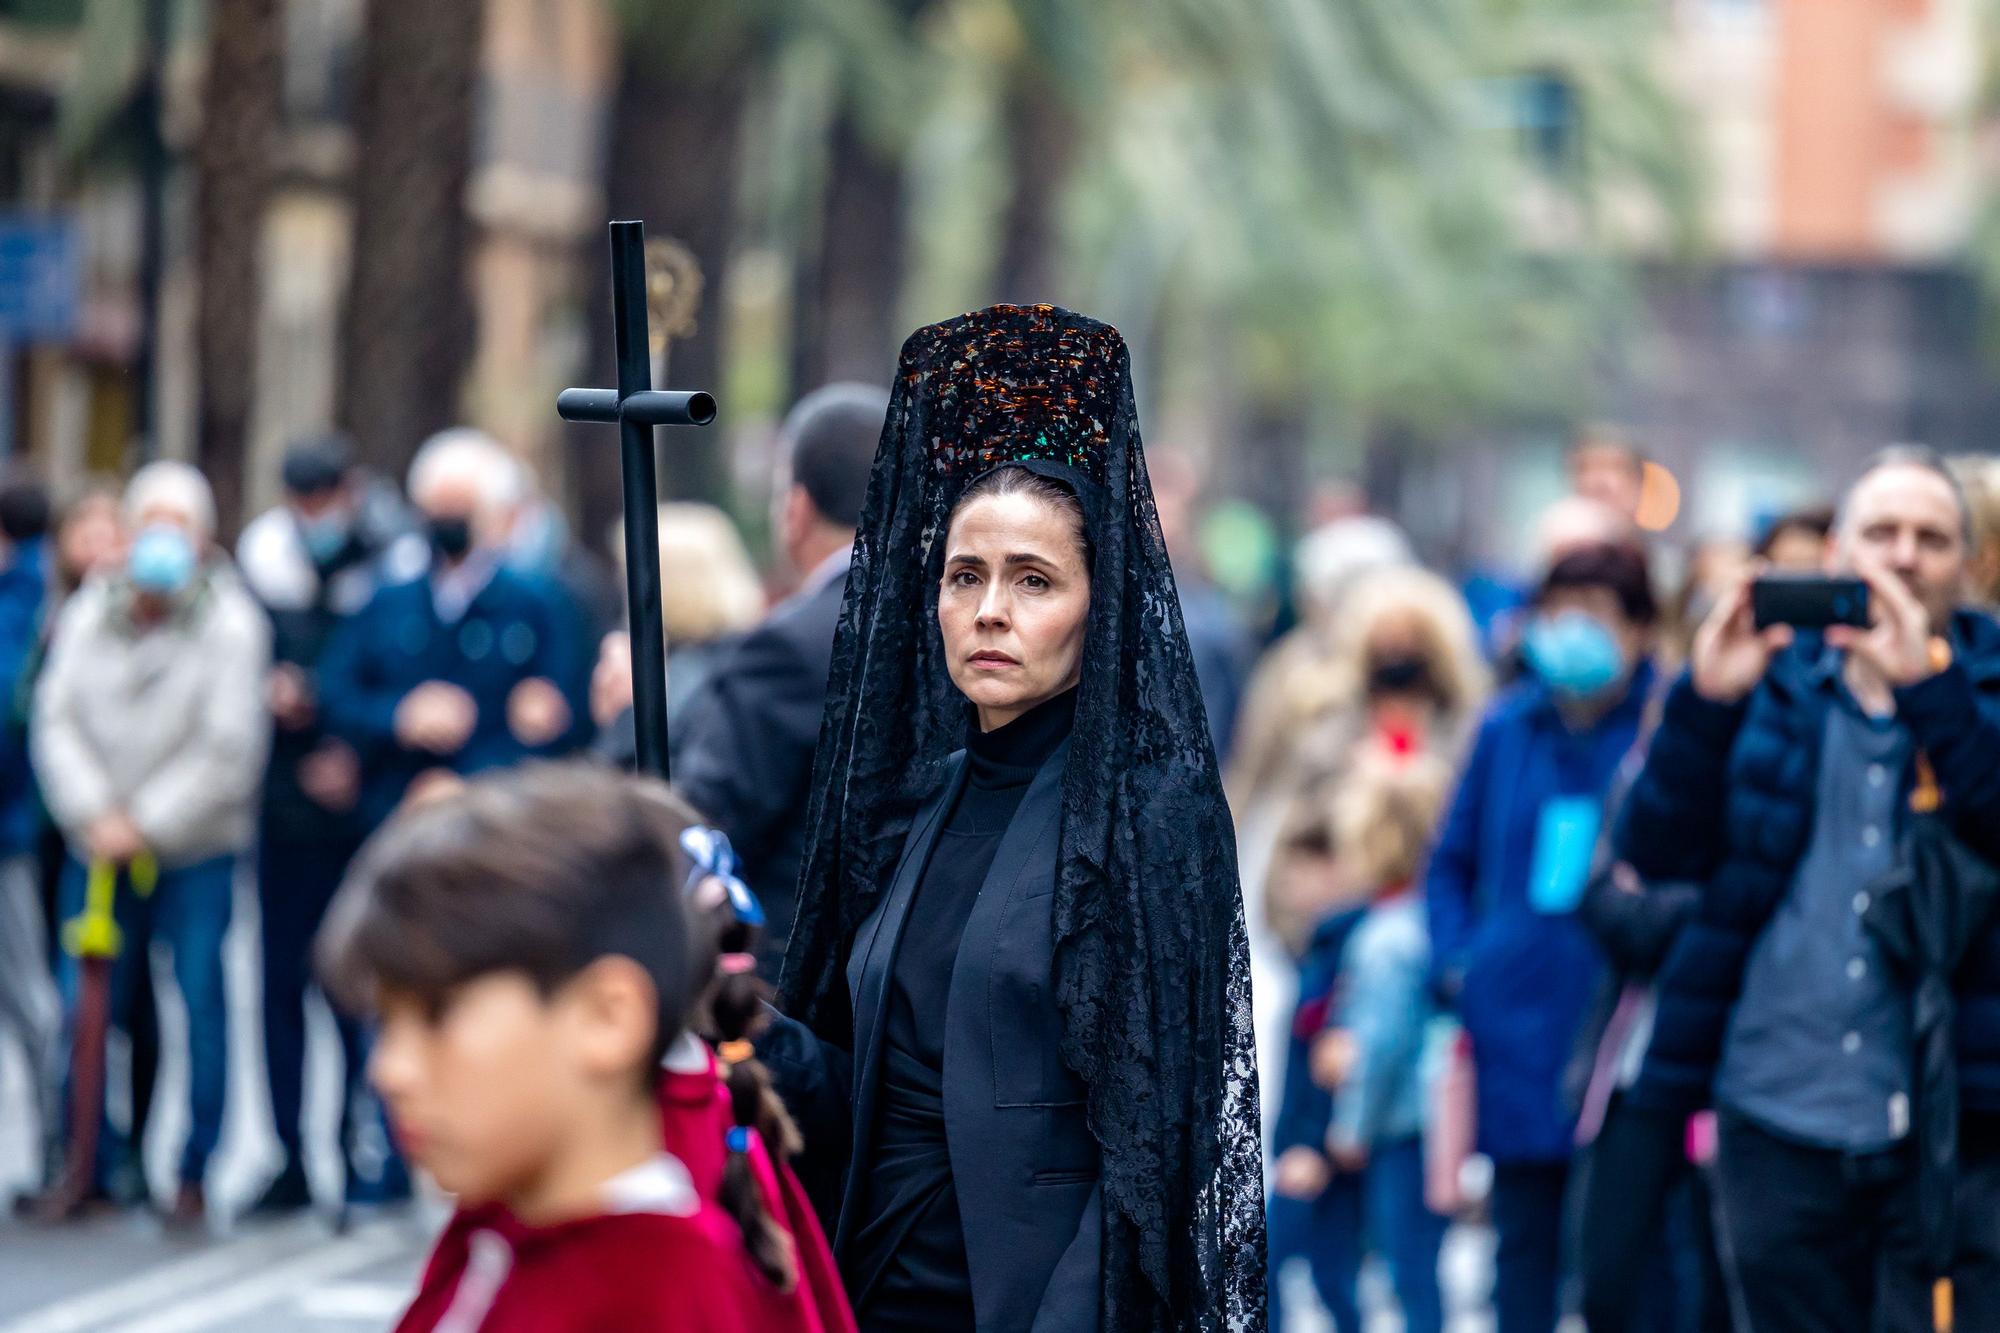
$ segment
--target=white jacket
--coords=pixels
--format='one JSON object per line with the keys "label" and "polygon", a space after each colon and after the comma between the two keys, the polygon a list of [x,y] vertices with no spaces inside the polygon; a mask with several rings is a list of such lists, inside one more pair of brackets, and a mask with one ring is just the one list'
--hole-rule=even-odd
{"label": "white jacket", "polygon": [[203,572],[201,588],[167,621],[141,631],[129,617],[130,589],[120,578],[93,580],[75,594],[61,612],[34,696],[30,740],[33,766],[48,809],[80,853],[85,831],[100,814],[119,809],[132,818],[163,865],[183,866],[250,847],[271,726],[266,699],[271,644],[269,624],[225,560],[214,559]]}

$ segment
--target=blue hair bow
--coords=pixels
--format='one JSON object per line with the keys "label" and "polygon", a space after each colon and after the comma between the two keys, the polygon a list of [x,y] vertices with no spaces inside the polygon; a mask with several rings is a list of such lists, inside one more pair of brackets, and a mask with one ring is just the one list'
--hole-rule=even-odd
{"label": "blue hair bow", "polygon": [[732,909],[740,922],[748,926],[761,927],[765,922],[765,914],[758,899],[739,875],[740,862],[726,834],[712,826],[696,825],[683,830],[679,838],[680,847],[695,864],[685,889],[692,891],[704,878],[713,877],[722,882]]}

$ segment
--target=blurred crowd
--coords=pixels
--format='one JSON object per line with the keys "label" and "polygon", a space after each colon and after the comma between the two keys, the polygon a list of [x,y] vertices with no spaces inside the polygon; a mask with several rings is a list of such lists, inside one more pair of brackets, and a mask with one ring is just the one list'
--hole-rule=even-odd
{"label": "blurred crowd", "polygon": [[[1822,505],[1776,516],[1758,533],[1697,543],[1675,588],[1654,574],[1664,552],[1635,525],[1645,460],[1597,438],[1570,452],[1570,490],[1537,523],[1528,578],[1453,582],[1420,566],[1395,528],[1371,516],[1341,520],[1308,536],[1295,555],[1303,623],[1267,651],[1245,699],[1228,773],[1253,928],[1264,932],[1258,1001],[1269,1135],[1273,1328],[1309,1286],[1340,1329],[1360,1328],[1359,1275],[1378,1262],[1410,1331],[1443,1327],[1438,1255],[1449,1219],[1482,1214],[1495,1235],[1493,1309],[1500,1333],[1544,1333],[1576,1311],[1592,1330],[1933,1329],[1999,1327],[2000,1101],[1987,1081],[2000,1031],[2000,961],[1989,916],[2000,792],[2000,629],[1987,613],[2000,595],[2000,462],[1888,449]],[[1752,582],[1786,573],[1862,578],[1874,605],[1870,626],[1793,631],[1756,620]]]}
{"label": "blurred crowd", "polygon": [[[1355,513],[1308,532],[1290,555],[1290,625],[1250,614],[1206,577],[1192,531],[1202,479],[1185,459],[1162,453],[1153,474],[1214,740],[1234,812],[1255,964],[1270,1173],[1272,1327],[1310,1290],[1341,1330],[1358,1329],[1362,1272],[1379,1266],[1411,1333],[1443,1327],[1439,1253],[1452,1220],[1481,1215],[1497,1238],[1493,1303],[1500,1333],[1545,1333],[1579,1307],[1593,1329],[1841,1328],[1840,1310],[1879,1307],[1889,1328],[1931,1327],[1934,1272],[1951,1272],[1960,1308],[1999,1311],[2000,957],[1972,888],[1999,849],[2000,628],[1979,609],[2000,598],[2000,462],[1892,450],[1814,507],[1685,552],[1677,587],[1657,577],[1666,551],[1637,525],[1645,460],[1621,440],[1593,434],[1569,454],[1569,490],[1526,533],[1522,575],[1428,569],[1393,522]],[[608,559],[577,540],[530,472],[490,437],[460,428],[426,442],[401,485],[363,470],[341,438],[302,440],[284,458],[284,499],[223,550],[207,482],[189,465],[163,461],[58,505],[28,480],[0,494],[0,1020],[33,1069],[47,1178],[20,1206],[46,1219],[151,1201],[139,1160],[160,1056],[155,990],[170,986],[184,1009],[189,1108],[168,1220],[196,1227],[229,1095],[223,953],[239,885],[255,881],[267,1095],[282,1153],[252,1215],[313,1207],[302,1115],[314,933],[360,844],[401,805],[480,772],[565,753],[632,763],[634,694],[615,533]],[[728,514],[686,502],[659,511],[670,750],[676,786],[734,842],[771,918],[759,967],[774,974],[790,918],[831,645],[887,393],[841,383],[809,395],[786,420],[770,518],[778,565],[767,584]],[[412,1186],[363,1077],[369,1032],[336,1015],[347,1084],[339,1130],[343,1208],[406,1200]],[[1780,570],[1861,576],[1877,606],[1872,625],[1796,634],[1753,622],[1750,580]],[[1931,1201],[1957,1198],[1941,1236]]]}

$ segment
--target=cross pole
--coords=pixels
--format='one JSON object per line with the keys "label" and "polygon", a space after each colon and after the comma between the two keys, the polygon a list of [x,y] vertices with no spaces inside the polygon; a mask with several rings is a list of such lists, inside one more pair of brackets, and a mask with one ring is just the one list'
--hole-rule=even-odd
{"label": "cross pole", "polygon": [[639,772],[668,778],[668,732],[658,536],[658,498],[653,436],[655,426],[706,426],[716,418],[716,402],[709,393],[652,389],[643,222],[614,220],[609,226],[618,389],[569,388],[558,394],[557,411],[566,422],[616,423],[620,426],[625,542],[625,565],[633,678],[635,734]]}

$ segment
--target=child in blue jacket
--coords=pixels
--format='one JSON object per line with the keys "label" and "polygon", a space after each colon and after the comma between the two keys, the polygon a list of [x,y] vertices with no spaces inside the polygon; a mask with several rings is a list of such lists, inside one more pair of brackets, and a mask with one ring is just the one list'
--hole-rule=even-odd
{"label": "child in blue jacket", "polygon": [[1335,1165],[1362,1174],[1367,1235],[1389,1270],[1408,1333],[1439,1333],[1444,1319],[1436,1265],[1448,1220],[1429,1211],[1425,1203],[1424,1138],[1435,1060],[1430,1049],[1438,1025],[1428,986],[1429,952],[1424,906],[1414,880],[1442,809],[1451,774],[1440,759],[1384,751],[1363,756],[1335,805],[1335,834],[1350,881],[1371,887],[1374,897],[1347,939],[1339,969],[1345,985],[1314,1048],[1314,1073],[1335,1088],[1325,1144]]}

